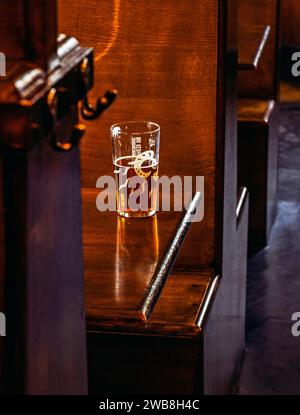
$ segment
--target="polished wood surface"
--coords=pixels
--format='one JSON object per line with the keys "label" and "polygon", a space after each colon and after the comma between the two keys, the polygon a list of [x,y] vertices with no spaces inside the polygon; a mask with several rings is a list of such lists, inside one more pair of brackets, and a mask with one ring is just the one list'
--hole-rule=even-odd
{"label": "polished wood surface", "polygon": [[[237,375],[237,369],[240,365],[245,343],[245,338],[244,334],[245,326],[244,318],[246,274],[239,265],[238,254],[238,246],[245,246],[247,239],[247,225],[242,231],[238,231],[238,224],[236,215],[237,205],[237,135],[236,92],[237,58],[236,54],[237,46],[237,11],[236,2],[228,2],[227,9],[222,11],[225,13],[220,36],[223,41],[222,45],[226,53],[224,57],[224,71],[220,71],[220,75],[223,74],[223,97],[225,101],[223,109],[224,124],[219,126],[220,135],[223,127],[225,136],[224,141],[224,204],[223,221],[216,230],[223,229],[222,264],[220,279],[216,281],[217,286],[214,301],[210,302],[210,309],[203,323],[203,347],[206,352],[203,370],[204,394],[225,394],[230,392]],[[244,203],[243,221],[247,222],[247,207]]]}
{"label": "polished wood surface", "polygon": [[[1,156],[0,159],[0,196],[1,194],[0,201],[0,312],[3,313],[5,309],[4,299],[5,297],[4,289],[5,275],[5,265],[4,242],[4,214],[3,191],[3,166]],[[4,357],[4,342],[5,338],[0,336],[0,396],[3,392],[3,379]]]}
{"label": "polished wood surface", "polygon": [[[88,9],[82,1],[59,1],[60,31],[75,34],[81,42],[95,45],[96,92],[112,86],[119,91],[118,99],[106,114],[92,126],[82,144],[83,212],[86,297],[90,392],[114,392],[203,393],[207,379],[216,379],[211,389],[216,393],[226,393],[232,380],[236,358],[241,355],[243,339],[240,335],[240,319],[236,315],[241,296],[237,287],[243,288],[245,274],[237,276],[237,225],[236,210],[237,206],[236,113],[237,26],[235,1],[212,1],[191,2],[186,0],[176,2],[169,0],[162,3],[157,14],[157,1],[140,1],[138,10],[132,1],[104,1]],[[161,125],[160,175],[205,175],[205,216],[201,223],[193,223],[174,266],[149,316],[141,314],[144,296],[177,228],[179,217],[173,212],[158,213],[156,220],[134,221],[119,220],[114,212],[102,214],[96,210],[96,179],[103,174],[112,175],[111,151],[109,125],[126,119],[152,119]],[[217,321],[217,331],[207,321],[217,297],[219,302],[211,321]],[[209,348],[203,348],[203,331],[211,332]],[[224,318],[224,306],[228,317],[234,315],[235,325],[230,318]],[[215,362],[211,365],[202,363],[210,357]],[[157,233],[152,228],[156,221]],[[223,343],[229,344],[224,351]]]}
{"label": "polished wood surface", "polygon": [[24,44],[26,33],[24,18],[24,0],[15,0],[12,8],[12,1],[5,0],[0,2],[0,13],[2,22],[1,27],[0,46],[0,50],[6,55],[7,59],[24,59],[26,55],[26,51],[24,49]]}
{"label": "polished wood surface", "polygon": [[238,70],[253,70],[257,69],[260,60],[263,54],[266,43],[270,34],[271,29],[270,26],[256,25],[246,25],[242,23],[239,27],[238,44]]}
{"label": "polished wood surface", "polygon": [[239,71],[238,76],[238,93],[241,98],[263,98],[276,99],[278,92],[278,86],[279,66],[278,53],[280,36],[279,21],[280,0],[238,0],[238,14],[239,28],[248,27],[254,27],[258,25],[270,26],[270,32],[268,40],[265,45],[264,52],[261,57],[260,63],[255,71]]}
{"label": "polished wood surface", "polygon": [[[136,325],[144,328],[148,325],[142,312],[143,301],[146,293],[154,282],[153,277],[156,270],[160,268],[161,262],[168,250],[182,216],[181,212],[159,212],[156,216],[142,219],[127,219],[119,217],[115,212],[98,213],[97,221],[88,220],[94,217],[95,206],[94,202],[96,192],[91,190],[84,192],[86,221],[84,223],[84,235],[88,239],[84,240],[86,260],[85,272],[86,278],[85,286],[88,327],[96,322],[104,327],[113,323],[119,327],[130,324],[130,320],[137,320]],[[169,320],[171,324],[194,324],[195,317],[211,275],[199,277],[199,271],[190,275],[176,272],[171,276],[154,306],[151,315],[150,324],[159,317],[164,324]],[[184,293],[189,292],[195,299],[194,303],[190,304]],[[182,303],[183,298],[187,299]]]}

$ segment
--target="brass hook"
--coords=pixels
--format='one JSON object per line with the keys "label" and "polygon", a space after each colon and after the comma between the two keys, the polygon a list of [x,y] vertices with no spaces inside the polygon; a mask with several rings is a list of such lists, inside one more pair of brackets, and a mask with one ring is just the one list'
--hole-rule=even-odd
{"label": "brass hook", "polygon": [[[105,92],[104,96],[97,99],[95,106],[93,106],[89,103],[87,95],[83,99],[81,107],[81,114],[84,120],[93,120],[99,117],[103,111],[105,111],[112,103],[116,99],[117,95],[117,89],[113,89]],[[84,58],[83,62],[82,62],[80,67],[83,81],[86,90],[87,92],[87,88],[88,80],[90,78],[89,73],[91,69],[88,58]]]}
{"label": "brass hook", "polygon": [[85,131],[85,125],[76,123],[71,134],[70,140],[66,142],[62,142],[58,140],[55,130],[57,123],[57,109],[58,99],[57,92],[56,88],[51,88],[48,94],[47,98],[47,102],[50,112],[52,116],[53,124],[52,145],[56,150],[65,152],[70,151],[78,145],[80,140],[83,135]]}

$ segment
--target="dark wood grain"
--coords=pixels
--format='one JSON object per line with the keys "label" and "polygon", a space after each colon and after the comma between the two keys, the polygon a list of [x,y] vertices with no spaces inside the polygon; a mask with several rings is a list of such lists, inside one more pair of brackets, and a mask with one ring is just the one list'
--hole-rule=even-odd
{"label": "dark wood grain", "polygon": [[239,27],[238,46],[238,70],[253,70],[257,69],[260,60],[263,54],[263,52],[271,30],[270,26],[250,25],[241,24]]}

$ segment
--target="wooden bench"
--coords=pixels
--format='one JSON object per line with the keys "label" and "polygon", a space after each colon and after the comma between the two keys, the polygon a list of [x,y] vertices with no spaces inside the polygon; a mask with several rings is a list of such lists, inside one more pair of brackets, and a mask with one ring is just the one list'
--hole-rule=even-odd
{"label": "wooden bench", "polygon": [[[96,393],[228,393],[241,362],[244,344],[245,286],[246,276],[245,267],[248,213],[247,191],[243,191],[237,202],[236,117],[236,77],[237,63],[230,53],[236,50],[235,1],[206,0],[199,2],[167,0],[160,4],[161,10],[157,13],[157,0],[140,0],[138,9],[125,2],[99,2],[98,9],[88,9],[83,2],[59,1],[60,30],[64,32],[72,30],[82,42],[95,45],[96,88],[116,87],[120,97],[109,113],[90,126],[82,146],[83,213],[87,328],[90,392]],[[164,274],[164,283],[159,295],[148,295],[156,291],[155,278],[161,270],[182,214],[177,212],[159,212],[156,218],[144,221],[119,220],[114,212],[101,213],[96,210],[95,201],[98,192],[95,188],[96,179],[102,175],[112,175],[111,148],[109,130],[110,124],[129,119],[151,119],[161,124],[160,175],[205,176],[205,213],[203,221],[192,224],[185,241],[177,246],[178,255],[172,270]]]}
{"label": "wooden bench", "polygon": [[300,52],[300,28],[299,24],[300,18],[300,13],[299,2],[296,0],[286,0],[282,2],[281,11],[282,39],[281,62],[281,74],[280,97],[280,102],[284,104],[299,104],[300,100],[300,76],[294,76],[292,72],[292,68],[296,61],[292,59],[294,52]]}
{"label": "wooden bench", "polygon": [[[245,186],[249,189],[250,197],[249,236],[249,252],[253,253],[267,244],[270,230],[276,214],[277,169],[278,103],[278,80],[279,68],[278,55],[279,33],[279,2],[275,0],[265,0],[259,1],[239,0],[239,40],[238,47],[239,61],[244,63],[239,65],[238,80],[238,183]],[[249,65],[245,64],[247,58]],[[257,43],[259,38],[259,47]]]}

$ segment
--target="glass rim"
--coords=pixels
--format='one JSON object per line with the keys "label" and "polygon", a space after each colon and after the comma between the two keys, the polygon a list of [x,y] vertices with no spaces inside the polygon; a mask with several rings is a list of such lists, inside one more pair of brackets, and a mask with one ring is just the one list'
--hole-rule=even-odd
{"label": "glass rim", "polygon": [[137,120],[133,120],[131,121],[124,121],[113,124],[110,128],[110,132],[112,133],[114,128],[117,127],[121,127],[132,124],[151,124],[151,126],[155,128],[146,131],[134,132],[128,132],[124,130],[120,130],[120,134],[131,135],[136,135],[151,134],[156,133],[160,131],[160,125],[152,121]]}

